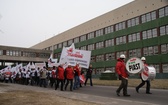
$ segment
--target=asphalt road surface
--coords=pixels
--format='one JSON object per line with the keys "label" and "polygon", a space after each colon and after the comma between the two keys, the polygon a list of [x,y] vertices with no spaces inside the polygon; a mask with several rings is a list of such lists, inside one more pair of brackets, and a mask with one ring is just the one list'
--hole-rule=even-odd
{"label": "asphalt road surface", "polygon": [[73,92],[79,93],[93,95],[104,97],[115,99],[117,99],[117,101],[122,101],[129,102],[131,103],[132,101],[132,105],[135,105],[134,101],[135,102],[136,102],[140,104],[144,104],[157,105],[168,105],[168,90],[160,89],[151,89],[151,93],[153,94],[146,94],[145,87],[140,89],[138,94],[135,90],[136,89],[132,87],[128,87],[128,94],[132,95],[129,97],[124,97],[122,94],[122,90],[119,97],[118,95],[117,97],[116,93],[116,89],[119,87],[111,86],[92,86],[94,87],[88,86],[84,86],[79,89],[80,90],[76,90]]}

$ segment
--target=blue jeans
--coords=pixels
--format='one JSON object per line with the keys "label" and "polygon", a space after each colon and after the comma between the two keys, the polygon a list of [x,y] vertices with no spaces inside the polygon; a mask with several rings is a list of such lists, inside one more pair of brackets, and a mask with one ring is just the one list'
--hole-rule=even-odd
{"label": "blue jeans", "polygon": [[79,86],[80,85],[80,81],[79,76],[75,76],[74,79],[74,85],[73,89],[77,89]]}

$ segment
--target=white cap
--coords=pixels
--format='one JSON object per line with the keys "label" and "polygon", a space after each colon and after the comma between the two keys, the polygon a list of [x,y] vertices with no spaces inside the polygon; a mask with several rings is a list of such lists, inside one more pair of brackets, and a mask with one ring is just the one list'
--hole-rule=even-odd
{"label": "white cap", "polygon": [[140,59],[145,61],[146,59],[147,58],[143,57]]}
{"label": "white cap", "polygon": [[126,58],[124,54],[122,54],[121,53],[120,58]]}

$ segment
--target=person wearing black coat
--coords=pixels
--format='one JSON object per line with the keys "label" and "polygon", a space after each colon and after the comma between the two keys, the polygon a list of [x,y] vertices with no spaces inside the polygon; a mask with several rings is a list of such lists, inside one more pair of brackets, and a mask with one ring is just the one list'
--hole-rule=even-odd
{"label": "person wearing black coat", "polygon": [[89,68],[85,71],[87,71],[86,74],[86,79],[84,84],[86,87],[87,81],[89,78],[90,80],[90,86],[93,86],[92,81],[92,74],[93,68],[92,70],[92,65],[90,64]]}

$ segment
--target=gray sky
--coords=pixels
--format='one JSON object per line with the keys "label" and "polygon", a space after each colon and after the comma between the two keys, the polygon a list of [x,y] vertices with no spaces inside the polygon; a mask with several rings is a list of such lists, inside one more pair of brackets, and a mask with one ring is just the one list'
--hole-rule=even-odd
{"label": "gray sky", "polygon": [[121,6],[133,1],[134,0],[0,0],[0,45],[11,46],[21,47],[25,47],[27,48],[45,40],[74,27],[78,25],[94,18],[110,11]]}

